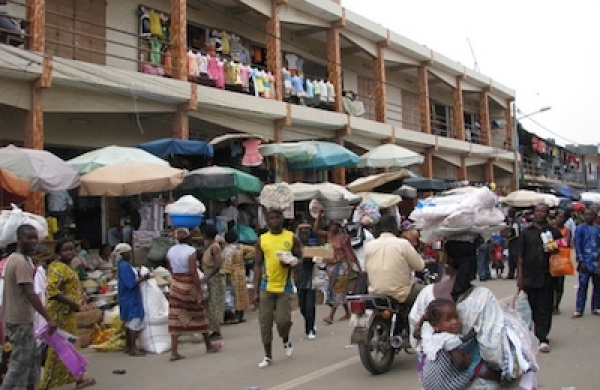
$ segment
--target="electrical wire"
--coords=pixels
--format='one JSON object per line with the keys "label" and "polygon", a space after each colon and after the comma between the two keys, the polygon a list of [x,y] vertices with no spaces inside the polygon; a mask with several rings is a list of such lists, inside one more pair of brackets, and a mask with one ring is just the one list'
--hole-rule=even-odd
{"label": "electrical wire", "polygon": [[557,137],[573,144],[579,144],[579,142],[572,140],[561,135],[549,129],[534,119],[530,118],[526,118],[535,124],[549,133]]}

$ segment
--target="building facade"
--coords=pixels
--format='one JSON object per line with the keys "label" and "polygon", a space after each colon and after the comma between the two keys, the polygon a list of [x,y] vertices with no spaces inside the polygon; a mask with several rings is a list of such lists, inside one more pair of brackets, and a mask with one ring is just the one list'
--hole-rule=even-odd
{"label": "building facade", "polygon": [[[34,148],[52,147],[75,151],[114,144],[131,145],[162,137],[209,139],[231,132],[253,133],[273,142],[318,139],[330,140],[364,152],[384,142],[394,142],[426,156],[420,172],[426,177],[477,182],[494,182],[500,187],[517,187],[515,140],[511,110],[515,97],[515,91],[426,47],[409,40],[343,7],[337,0],[111,0],[8,0],[5,15],[16,27],[2,30],[0,50],[0,144],[15,143]],[[345,170],[334,170],[332,181],[345,184]]]}

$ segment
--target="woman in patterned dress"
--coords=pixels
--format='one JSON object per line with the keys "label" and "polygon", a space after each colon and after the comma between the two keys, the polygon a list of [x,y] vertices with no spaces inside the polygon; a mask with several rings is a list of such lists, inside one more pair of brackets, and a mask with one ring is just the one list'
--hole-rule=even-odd
{"label": "woman in patterned dress", "polygon": [[245,322],[244,316],[244,312],[247,308],[249,302],[247,289],[246,270],[246,262],[254,258],[255,251],[254,247],[238,243],[238,236],[235,231],[231,230],[225,234],[225,240],[228,245],[223,250],[224,263],[223,268],[228,280],[232,283],[234,291],[234,301],[237,319],[237,323]]}
{"label": "woman in patterned dress", "polygon": [[[47,271],[47,299],[46,306],[47,310],[60,329],[77,336],[78,332],[75,312],[89,310],[90,306],[83,303],[80,283],[77,273],[69,265],[75,256],[75,243],[69,239],[64,239],[57,242],[55,249],[58,259],[51,262]],[[45,389],[56,387],[70,383],[75,382],[78,389],[91,386],[96,384],[96,379],[85,376],[78,380],[73,377],[52,348],[49,347],[43,376],[41,381],[40,388]]]}

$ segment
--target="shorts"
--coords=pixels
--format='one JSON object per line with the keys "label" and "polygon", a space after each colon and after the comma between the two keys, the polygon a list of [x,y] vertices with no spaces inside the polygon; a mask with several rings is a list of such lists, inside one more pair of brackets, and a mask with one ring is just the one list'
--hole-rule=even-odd
{"label": "shorts", "polygon": [[133,331],[139,331],[145,328],[144,321],[143,323],[143,318],[134,318],[131,320],[126,322],[125,325],[126,328]]}

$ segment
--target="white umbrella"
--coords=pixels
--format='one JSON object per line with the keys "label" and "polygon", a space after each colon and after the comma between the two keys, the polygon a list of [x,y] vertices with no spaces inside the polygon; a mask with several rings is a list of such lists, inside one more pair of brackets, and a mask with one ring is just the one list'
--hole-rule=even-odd
{"label": "white umbrella", "polygon": [[389,168],[393,167],[400,168],[407,167],[412,165],[421,164],[424,160],[423,156],[410,150],[392,143],[387,143],[376,147],[361,156],[357,167],[384,168]]}
{"label": "white umbrella", "polygon": [[600,203],[600,193],[592,192],[585,192],[581,193],[581,200],[582,202],[595,203]]}
{"label": "white umbrella", "polygon": [[152,163],[166,166],[170,166],[168,162],[144,150],[134,147],[125,147],[112,145],[91,151],[67,161],[71,165],[82,175],[98,168],[105,166],[123,162],[135,162]]}
{"label": "white umbrella", "polygon": [[529,207],[534,206],[538,204],[547,202],[546,198],[544,194],[528,190],[520,190],[509,193],[506,197],[500,198],[500,202],[513,207]]}
{"label": "white umbrella", "polygon": [[317,148],[312,144],[297,142],[292,142],[288,143],[276,143],[260,145],[259,150],[262,156],[265,157],[279,155],[284,157],[289,163],[309,161],[317,154]]}

